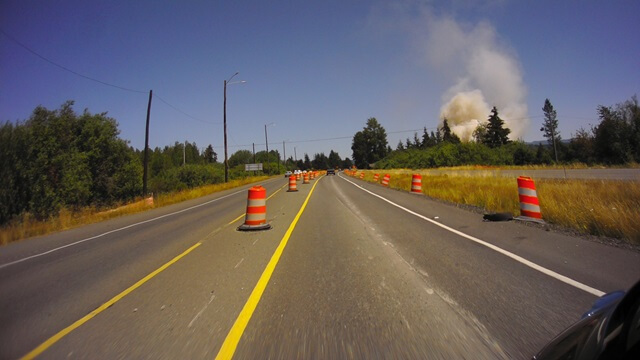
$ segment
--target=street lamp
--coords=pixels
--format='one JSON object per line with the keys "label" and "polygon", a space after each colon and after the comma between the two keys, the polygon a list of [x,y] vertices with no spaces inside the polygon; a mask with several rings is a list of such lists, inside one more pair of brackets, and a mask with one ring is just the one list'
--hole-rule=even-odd
{"label": "street lamp", "polygon": [[275,126],[275,124],[273,121],[272,123],[266,124],[264,126],[265,130],[265,134],[266,152],[266,162],[268,166],[269,156],[268,143],[267,130],[267,126],[271,126],[271,125]]}
{"label": "street lamp", "polygon": [[224,134],[224,147],[225,157],[224,161],[225,167],[225,183],[228,182],[228,157],[227,136],[226,110],[226,91],[227,85],[239,83],[243,83],[247,82],[243,80],[242,81],[230,82],[232,78],[239,74],[239,72],[235,72],[228,80],[224,80],[224,101],[223,112]]}

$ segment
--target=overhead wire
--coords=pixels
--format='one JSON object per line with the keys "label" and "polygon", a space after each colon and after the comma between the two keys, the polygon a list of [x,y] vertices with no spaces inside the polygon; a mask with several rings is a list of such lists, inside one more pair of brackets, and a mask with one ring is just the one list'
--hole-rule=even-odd
{"label": "overhead wire", "polygon": [[[144,94],[148,93],[148,91],[137,90],[117,85],[91,77],[77,72],[69,68],[55,62],[35,51],[6,32],[0,27],[0,32],[9,39],[32,54],[45,61],[65,71],[88,80],[96,82],[101,84],[107,86],[130,92]],[[162,98],[156,93],[155,97],[176,111],[191,119],[208,124],[219,124],[219,122],[208,122],[195,117],[185,112]]]}

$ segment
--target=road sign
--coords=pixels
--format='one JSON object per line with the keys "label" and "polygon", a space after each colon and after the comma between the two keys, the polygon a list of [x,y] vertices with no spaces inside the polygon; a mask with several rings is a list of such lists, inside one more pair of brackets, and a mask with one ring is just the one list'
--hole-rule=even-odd
{"label": "road sign", "polygon": [[263,165],[262,163],[258,163],[256,164],[245,164],[245,171],[259,171],[263,170]]}

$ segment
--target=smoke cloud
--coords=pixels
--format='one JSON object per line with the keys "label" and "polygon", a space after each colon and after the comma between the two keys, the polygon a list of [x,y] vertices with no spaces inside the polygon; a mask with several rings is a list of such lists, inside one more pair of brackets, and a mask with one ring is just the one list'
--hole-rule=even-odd
{"label": "smoke cloud", "polygon": [[443,96],[443,104],[440,110],[440,123],[446,117],[452,130],[463,140],[470,140],[473,132],[478,125],[487,121],[491,107],[496,106],[500,116],[511,131],[510,139],[521,138],[528,127],[527,108],[525,100],[527,91],[523,81],[522,72],[516,56],[500,43],[495,29],[489,23],[481,23],[472,27],[465,27],[451,18],[438,18],[427,12],[427,36],[425,54],[431,66],[455,82]]}

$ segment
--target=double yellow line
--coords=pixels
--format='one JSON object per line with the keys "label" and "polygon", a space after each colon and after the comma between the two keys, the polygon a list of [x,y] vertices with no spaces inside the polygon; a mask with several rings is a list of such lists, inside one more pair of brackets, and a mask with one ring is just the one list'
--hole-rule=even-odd
{"label": "double yellow line", "polygon": [[276,267],[295,227],[305,209],[312,194],[319,181],[316,181],[310,191],[297,214],[287,230],[279,245],[275,251],[244,306],[233,325],[215,359],[231,359],[244,332],[257,306]]}
{"label": "double yellow line", "polygon": [[[317,181],[311,190],[275,252],[239,316],[227,337],[217,358],[231,358],[239,340],[260,298],[292,232],[306,205],[317,183]],[[61,339],[108,308],[181,259],[201,245],[202,243],[198,242],[174,258],[146,276],[102,305],[83,317],[54,335],[24,356],[20,359],[33,359],[41,354]],[[226,225],[229,226],[246,215],[244,213]],[[266,199],[268,200],[285,187],[286,185],[277,190],[270,196]]]}

